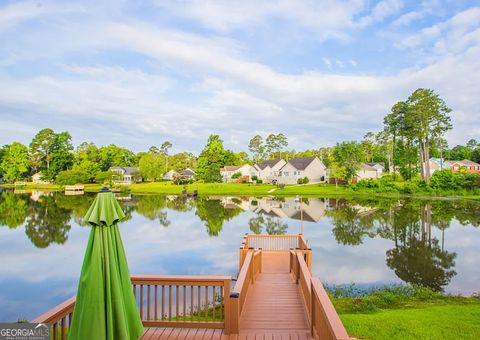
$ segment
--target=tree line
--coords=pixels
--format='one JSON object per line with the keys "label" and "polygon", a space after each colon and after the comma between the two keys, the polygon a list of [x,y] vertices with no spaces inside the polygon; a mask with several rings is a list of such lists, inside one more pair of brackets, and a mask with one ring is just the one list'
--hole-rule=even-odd
{"label": "tree line", "polygon": [[480,163],[480,143],[473,139],[469,140],[465,145],[458,145],[450,149],[444,136],[446,132],[452,128],[449,115],[451,110],[441,98],[430,89],[417,89],[404,101],[396,102],[385,116],[383,129],[376,133],[368,131],[361,141],[344,141],[330,147],[318,147],[302,151],[286,150],[289,144],[287,136],[282,133],[273,133],[263,136],[258,134],[252,137],[248,144],[248,151],[235,152],[225,148],[221,136],[214,134],[210,135],[204,148],[198,156],[188,152],[169,154],[173,144],[166,140],[158,146],[152,146],[146,151],[135,153],[127,148],[112,144],[105,146],[98,146],[90,142],[83,142],[74,149],[70,133],[65,131],[58,133],[49,128],[42,129],[33,138],[29,146],[16,142],[0,147],[0,175],[3,181],[10,182],[27,179],[36,172],[41,172],[43,180],[66,184],[81,182],[103,182],[112,178],[115,174],[108,171],[111,166],[139,166],[138,176],[150,181],[160,181],[168,170],[180,171],[188,167],[196,171],[196,179],[208,182],[219,182],[223,180],[219,170],[226,165],[252,164],[266,160],[283,158],[287,160],[296,157],[319,157],[330,170],[330,177],[350,182],[363,163],[376,162],[384,163],[387,171],[394,177],[398,176],[408,181],[420,174],[422,180],[428,183],[430,179],[429,158],[434,157],[452,160],[468,159]]}

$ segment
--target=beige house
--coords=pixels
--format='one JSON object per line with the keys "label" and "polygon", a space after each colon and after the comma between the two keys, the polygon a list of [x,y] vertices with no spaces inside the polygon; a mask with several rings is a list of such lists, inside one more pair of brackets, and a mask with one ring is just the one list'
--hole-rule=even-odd
{"label": "beige house", "polygon": [[243,164],[245,165],[235,166],[224,166],[220,171],[223,181],[224,182],[235,182],[236,180],[237,179],[232,179],[232,175],[236,173],[240,173],[242,177],[248,177],[249,181],[251,177],[252,176],[251,171],[252,166],[248,164]]}
{"label": "beige house", "polygon": [[163,180],[168,181],[169,181],[173,180],[174,176],[178,174],[175,170],[169,170],[168,172],[163,175]]}
{"label": "beige house", "polygon": [[267,160],[261,163],[253,165],[255,175],[265,183],[276,183],[280,174],[280,170],[287,162],[281,158],[277,160]]}
{"label": "beige house", "polygon": [[42,180],[42,176],[43,176],[41,172],[38,172],[32,175],[32,180],[33,184],[41,185],[50,184],[52,184],[48,181]]}
{"label": "beige house", "polygon": [[362,164],[362,166],[357,172],[357,181],[359,181],[365,179],[376,179],[381,177],[382,172],[373,167],[368,164]]}
{"label": "beige house", "polygon": [[327,170],[325,166],[321,160],[317,157],[307,157],[305,158],[295,158],[290,160],[280,169],[278,178],[277,183],[284,184],[297,184],[298,180],[306,177],[309,179],[309,183],[322,183],[326,182],[327,178]]}
{"label": "beige house", "polygon": [[128,185],[134,183],[141,182],[141,178],[139,174],[140,174],[138,167],[110,167],[107,171],[112,171],[117,173],[118,175],[113,179],[113,183],[119,184],[123,184]]}

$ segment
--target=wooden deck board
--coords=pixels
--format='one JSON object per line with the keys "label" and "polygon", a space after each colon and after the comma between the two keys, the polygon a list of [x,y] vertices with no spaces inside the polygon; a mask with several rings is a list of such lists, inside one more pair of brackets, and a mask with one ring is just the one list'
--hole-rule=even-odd
{"label": "wooden deck board", "polygon": [[311,339],[307,317],[299,287],[294,281],[289,271],[289,254],[280,252],[262,252],[262,271],[248,291],[240,321],[240,334],[225,335],[223,329],[169,328],[148,328],[141,340],[271,340],[307,340]]}
{"label": "wooden deck board", "polygon": [[[249,289],[240,321],[240,332],[253,332],[257,330],[265,332],[270,331],[274,332],[280,330],[309,331],[309,326],[299,287],[294,281],[290,274],[289,267],[289,253],[282,253],[264,252],[262,255],[262,273],[258,276],[253,285]],[[288,332],[283,335],[288,336]]]}

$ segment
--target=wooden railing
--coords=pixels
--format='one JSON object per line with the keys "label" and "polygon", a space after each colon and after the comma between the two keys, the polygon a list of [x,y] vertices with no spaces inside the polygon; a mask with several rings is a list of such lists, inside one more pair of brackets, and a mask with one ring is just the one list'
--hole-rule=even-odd
{"label": "wooden railing", "polygon": [[246,233],[243,238],[239,253],[239,268],[241,268],[245,259],[246,254],[251,250],[258,250],[280,252],[288,251],[294,249],[303,251],[306,257],[305,259],[307,263],[308,268],[311,269],[312,256],[312,252],[302,234],[294,235],[268,235],[250,234]]}
{"label": "wooden railing", "polygon": [[139,307],[140,316],[144,325],[150,327],[185,327],[208,328],[225,328],[225,306],[229,299],[231,277],[225,276],[171,276],[149,275],[132,275],[133,291]]}
{"label": "wooden railing", "polygon": [[52,331],[52,338],[56,340],[58,339],[60,334],[62,340],[66,340],[67,334],[66,334],[71,322],[75,301],[75,297],[72,297],[64,302],[31,321],[33,323],[42,323],[51,325]]}
{"label": "wooden railing", "polygon": [[[150,275],[131,275],[133,290],[143,325],[147,327],[179,327],[202,328],[224,328],[225,335],[230,333],[230,288],[231,276],[172,276]],[[58,339],[59,333],[62,340],[66,340],[66,334],[71,322],[75,301],[75,296],[38,317],[31,322],[50,324],[53,329],[53,339]]]}
{"label": "wooden railing", "polygon": [[287,251],[291,249],[308,249],[308,246],[302,234],[294,235],[269,235],[249,234],[245,234],[242,244],[242,248],[246,249],[250,248],[257,249],[261,249],[267,251]]}
{"label": "wooden railing", "polygon": [[300,288],[307,313],[311,329],[311,335],[313,339],[342,340],[350,339],[333,305],[324,289],[322,284],[317,278],[313,278],[305,260],[305,255],[302,251],[294,250],[290,251],[290,270],[294,277],[296,282],[300,285]]}
{"label": "wooden railing", "polygon": [[239,332],[239,322],[245,302],[246,297],[251,284],[253,284],[257,275],[261,273],[262,263],[262,253],[260,250],[254,251],[253,249],[249,249],[245,257],[238,276],[237,281],[230,295],[230,322],[229,329],[231,333],[235,334]]}

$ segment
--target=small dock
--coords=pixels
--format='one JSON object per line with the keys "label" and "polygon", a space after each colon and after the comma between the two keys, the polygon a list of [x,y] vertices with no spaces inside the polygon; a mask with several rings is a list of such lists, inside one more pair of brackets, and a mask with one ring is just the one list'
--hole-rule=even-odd
{"label": "small dock", "polygon": [[[257,235],[245,234],[239,252],[239,272],[236,281],[228,276],[174,276],[152,275],[132,275],[132,287],[137,300],[139,311],[145,330],[142,340],[166,339],[212,340],[217,339],[248,340],[263,339],[261,340],[350,339],[320,281],[311,275],[312,252],[302,235]],[[65,339],[76,299],[72,298],[32,321],[53,324],[54,339]]]}

